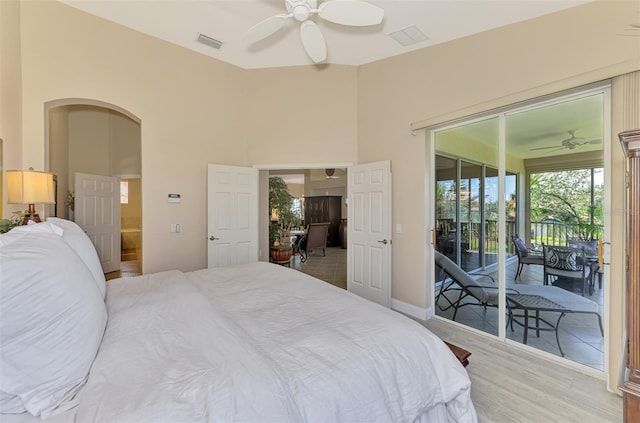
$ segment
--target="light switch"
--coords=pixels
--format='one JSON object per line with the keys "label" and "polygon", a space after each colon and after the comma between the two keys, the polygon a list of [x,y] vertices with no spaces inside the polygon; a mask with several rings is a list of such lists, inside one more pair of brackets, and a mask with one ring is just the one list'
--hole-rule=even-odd
{"label": "light switch", "polygon": [[401,224],[397,223],[396,226],[396,233],[400,233],[402,232],[402,228]]}

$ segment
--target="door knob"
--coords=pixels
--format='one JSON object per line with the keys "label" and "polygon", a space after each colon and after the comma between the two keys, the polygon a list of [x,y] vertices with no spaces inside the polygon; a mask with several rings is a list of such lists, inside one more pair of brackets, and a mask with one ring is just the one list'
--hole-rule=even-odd
{"label": "door knob", "polygon": [[209,237],[209,240],[214,241],[214,240],[218,240],[221,238],[218,238],[212,235],[212,236]]}
{"label": "door knob", "polygon": [[378,242],[386,245],[386,244],[389,242],[385,239],[381,240],[381,241],[379,240]]}

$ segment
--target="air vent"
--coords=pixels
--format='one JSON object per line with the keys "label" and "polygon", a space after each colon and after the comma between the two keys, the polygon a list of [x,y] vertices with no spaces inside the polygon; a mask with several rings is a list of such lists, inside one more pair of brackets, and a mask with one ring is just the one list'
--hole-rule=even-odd
{"label": "air vent", "polygon": [[203,44],[207,45],[216,49],[220,49],[222,42],[215,39],[202,34],[200,34],[197,41]]}
{"label": "air vent", "polygon": [[428,40],[429,39],[419,28],[414,25],[391,33],[388,35],[395,40],[404,47]]}

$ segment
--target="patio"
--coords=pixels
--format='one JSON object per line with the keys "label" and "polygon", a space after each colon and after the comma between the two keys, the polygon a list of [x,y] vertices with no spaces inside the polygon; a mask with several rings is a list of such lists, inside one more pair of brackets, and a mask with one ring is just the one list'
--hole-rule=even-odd
{"label": "patio", "polygon": [[[597,319],[594,315],[576,314],[569,313],[564,316],[558,330],[558,334],[566,359],[600,370],[604,370],[604,339],[601,335]],[[480,306],[468,306],[459,308],[456,317],[456,322],[498,336],[498,309],[490,306],[485,310]],[[554,331],[541,332],[539,337],[535,337],[535,331],[530,330],[527,345],[555,355],[560,355]],[[543,266],[529,265],[525,266],[520,277],[515,282],[519,284],[542,285],[543,275]],[[585,297],[597,303],[600,315],[604,316],[604,300],[603,289],[599,289],[596,282],[594,295]],[[513,331],[507,327],[506,338],[522,343],[523,335],[523,327],[514,324]],[[518,259],[507,260],[506,271],[506,282],[513,282],[518,265]],[[453,317],[453,309],[443,312],[436,306],[436,315],[449,319]],[[541,317],[554,322],[558,317],[558,313],[547,313],[541,312]],[[487,272],[497,281],[498,277],[497,272],[491,273]],[[440,301],[444,307],[444,298]],[[440,287],[438,283],[436,290]]]}

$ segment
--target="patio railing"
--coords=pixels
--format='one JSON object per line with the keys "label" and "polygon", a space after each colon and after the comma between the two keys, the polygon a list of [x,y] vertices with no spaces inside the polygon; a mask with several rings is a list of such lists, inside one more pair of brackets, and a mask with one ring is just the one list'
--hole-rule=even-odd
{"label": "patio railing", "polygon": [[[571,239],[578,238],[579,229],[578,225],[567,224],[562,222],[552,221],[544,221],[540,222],[531,222],[530,235],[532,249],[539,248],[542,244],[549,245],[568,245],[568,241]],[[595,239],[601,239],[603,232],[603,226],[599,224]]]}
{"label": "patio railing", "polygon": [[[578,225],[572,225],[557,221],[544,221],[540,222],[531,222],[530,231],[531,248],[540,248],[542,244],[549,245],[568,245],[568,241],[578,237]],[[480,222],[464,222],[460,222],[461,237],[460,241],[463,252],[480,252],[480,237],[482,226]],[[498,254],[498,222],[494,220],[487,220],[484,224],[483,252]],[[450,244],[455,241],[455,225],[452,219],[441,219],[439,235],[448,236]],[[507,221],[505,237],[508,255],[515,254],[511,237],[517,233],[515,221]],[[595,239],[601,238],[603,233],[603,227],[599,225]]]}
{"label": "patio railing", "polygon": [[[481,238],[482,222],[466,222],[464,221],[459,223],[462,236],[460,240],[463,252],[473,252],[478,253],[481,249]],[[498,244],[498,220],[486,220],[484,223],[484,231],[483,250],[485,254],[490,253],[497,254],[499,249]],[[440,225],[439,236],[444,235],[451,244],[455,241],[455,225],[452,219],[440,219]],[[516,226],[514,221],[506,221],[506,236],[507,254],[511,255],[515,254],[511,240],[512,235],[516,234]]]}

